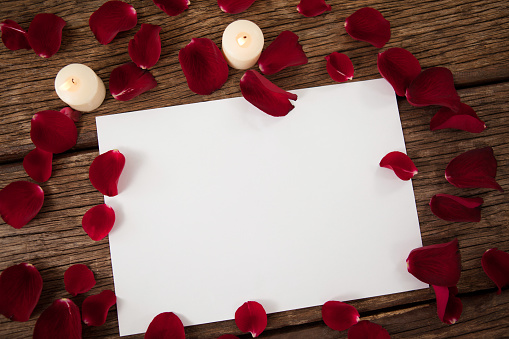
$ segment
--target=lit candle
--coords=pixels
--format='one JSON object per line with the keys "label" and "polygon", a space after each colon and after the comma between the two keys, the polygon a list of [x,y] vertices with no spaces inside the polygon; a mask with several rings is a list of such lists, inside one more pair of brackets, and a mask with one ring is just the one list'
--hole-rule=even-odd
{"label": "lit candle", "polygon": [[228,25],[223,34],[222,41],[222,50],[228,64],[232,67],[238,69],[247,69],[255,65],[262,51],[264,43],[264,38],[261,29],[253,22],[246,20],[237,20]]}
{"label": "lit candle", "polygon": [[100,106],[105,97],[106,90],[103,82],[92,69],[85,65],[79,64],[70,64],[61,69],[58,73],[55,79],[55,90],[60,99],[77,111],[89,112]]}

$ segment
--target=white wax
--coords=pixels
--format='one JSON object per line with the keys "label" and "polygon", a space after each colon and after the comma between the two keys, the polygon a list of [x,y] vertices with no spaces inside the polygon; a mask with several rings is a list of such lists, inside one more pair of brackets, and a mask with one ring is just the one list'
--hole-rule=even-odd
{"label": "white wax", "polygon": [[81,64],[70,64],[61,69],[58,73],[55,79],[55,90],[60,99],[74,109],[83,112],[89,112],[100,106],[105,97],[106,90],[103,82],[92,69],[85,65]]}
{"label": "white wax", "polygon": [[255,65],[262,51],[264,43],[264,38],[261,29],[253,22],[246,20],[237,20],[228,25],[223,34],[222,41],[222,49],[226,60],[231,67],[238,69],[247,69]]}

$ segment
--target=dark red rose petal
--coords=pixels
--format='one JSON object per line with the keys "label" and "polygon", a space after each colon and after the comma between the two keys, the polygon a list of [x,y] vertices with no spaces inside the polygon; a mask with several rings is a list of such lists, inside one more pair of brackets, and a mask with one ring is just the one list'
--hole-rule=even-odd
{"label": "dark red rose petal", "polygon": [[327,326],[334,330],[341,331],[348,329],[359,321],[360,316],[356,308],[346,303],[338,301],[327,301],[322,307],[322,318]]}
{"label": "dark red rose petal", "polygon": [[491,147],[484,147],[486,148],[477,149],[465,152],[451,160],[447,166],[445,172],[446,179],[453,185],[460,188],[480,187],[485,188],[491,188],[503,191],[502,187],[495,180],[497,168],[497,162],[495,158]]}
{"label": "dark red rose petal", "polygon": [[14,51],[15,50],[22,49],[31,50],[32,48],[29,43],[27,33],[23,30],[19,24],[12,20],[4,20],[0,25],[0,29],[2,36],[2,41],[7,48]]}
{"label": "dark red rose petal", "polygon": [[429,204],[433,214],[444,220],[456,222],[479,222],[481,218],[481,206],[483,203],[483,198],[463,198],[446,194],[436,194],[431,199]]}
{"label": "dark red rose petal", "polygon": [[458,240],[454,239],[453,241],[446,243],[421,247],[411,251],[406,261],[408,272],[421,281],[432,285],[449,287],[457,285],[461,272],[461,257],[458,246]]}
{"label": "dark red rose petal", "polygon": [[69,299],[64,298],[55,301],[41,314],[36,323],[33,334],[33,339],[82,339],[82,328],[79,308]]}
{"label": "dark red rose petal", "polygon": [[248,9],[255,1],[256,0],[217,0],[218,5],[221,10],[226,13],[233,14],[241,13],[242,12]]}
{"label": "dark red rose petal", "polygon": [[437,305],[437,312],[439,317],[441,321],[447,324],[453,324],[457,322],[462,312],[463,306],[461,301],[457,296],[458,290],[456,286],[449,287],[437,286],[433,286],[436,295]]}
{"label": "dark red rose petal", "polygon": [[385,155],[379,163],[380,167],[384,167],[393,170],[396,175],[402,180],[408,180],[414,177],[418,172],[417,168],[409,157],[405,154],[396,150]]}
{"label": "dark red rose petal", "polygon": [[152,67],[156,64],[160,57],[161,49],[161,42],[159,34],[161,27],[156,25],[146,24],[142,24],[140,30],[135,34],[134,38],[130,40],[128,48],[129,54],[134,63],[139,67],[143,69],[147,69]]}
{"label": "dark red rose petal", "polygon": [[222,335],[216,339],[240,339],[236,336],[231,334],[224,334],[226,335]]}
{"label": "dark red rose petal", "polygon": [[75,146],[77,139],[77,129],[73,121],[68,117],[58,111],[48,110],[36,113],[31,120],[31,128],[30,135],[32,141],[37,148],[55,154],[64,152]]}
{"label": "dark red rose petal", "polygon": [[44,151],[38,148],[37,147],[25,156],[23,162],[23,166],[27,174],[34,180],[40,182],[44,182],[48,180],[51,176],[52,172],[52,162],[53,154],[49,152]]}
{"label": "dark red rose petal", "polygon": [[358,10],[347,18],[345,22],[345,28],[348,34],[354,39],[367,42],[378,48],[383,47],[390,39],[391,35],[390,26],[390,22],[385,19],[380,12],[375,9],[369,7],[365,7]]}
{"label": "dark red rose petal", "polygon": [[39,300],[42,291],[43,281],[39,272],[32,264],[22,263],[5,269],[0,275],[0,313],[12,321],[18,321],[23,322],[28,321],[33,311]]}
{"label": "dark red rose petal", "polygon": [[64,282],[66,291],[75,296],[89,291],[96,283],[93,272],[84,264],[76,264],[71,266],[65,271],[64,276]]}
{"label": "dark red rose petal", "polygon": [[145,334],[144,339],[185,339],[185,332],[184,327],[181,321],[178,316],[171,312],[165,312],[161,313],[154,318],[150,324]]}
{"label": "dark red rose petal", "polygon": [[85,324],[89,326],[99,326],[103,325],[106,321],[107,315],[109,310],[116,302],[116,297],[114,292],[110,290],[105,290],[100,293],[96,295],[92,295],[88,297],[83,301],[82,308],[82,319]]}
{"label": "dark red rose petal", "polygon": [[167,14],[170,16],[175,16],[180,14],[185,11],[188,7],[190,3],[190,0],[153,0],[154,4]]}
{"label": "dark red rose petal", "polygon": [[306,17],[312,17],[317,16],[325,12],[326,11],[331,11],[331,6],[326,3],[325,4],[325,0],[300,0],[300,2],[297,7],[298,12]]}
{"label": "dark red rose petal", "polygon": [[457,129],[467,131],[473,133],[481,133],[486,127],[485,123],[481,120],[479,118],[474,110],[469,106],[461,102],[458,112],[453,112],[449,107],[444,107],[439,110],[431,120],[430,125],[430,130],[432,131],[449,128]]}
{"label": "dark red rose petal", "polygon": [[57,53],[61,45],[62,33],[63,28],[67,23],[61,18],[54,14],[48,13],[42,13],[35,16],[31,23],[27,34],[29,43],[36,54],[44,58],[48,58]]}
{"label": "dark red rose petal", "polygon": [[298,41],[299,37],[294,33],[290,31],[283,31],[276,38],[261,54],[258,63],[260,69],[264,74],[268,75],[276,73],[287,67],[296,66],[306,64],[308,60],[301,46]]}
{"label": "dark red rose petal", "polygon": [[116,68],[111,72],[109,84],[110,92],[115,99],[122,101],[127,101],[157,86],[157,83],[152,74],[148,70],[144,70],[138,67],[132,61]]}
{"label": "dark red rose petal", "polygon": [[115,213],[113,209],[109,206],[105,204],[101,204],[93,207],[87,211],[84,215],[82,219],[82,224],[83,228],[92,240],[96,241],[100,241],[109,234],[115,222]]}
{"label": "dark red rose petal", "polygon": [[80,120],[82,113],[79,111],[73,110],[73,109],[69,107],[66,107],[59,111],[68,117],[75,122],[77,122]]}
{"label": "dark red rose petal", "polygon": [[133,6],[121,1],[109,1],[105,3],[90,16],[89,25],[96,38],[101,44],[105,45],[112,41],[119,32],[126,31],[131,29],[137,25],[137,13]]}
{"label": "dark red rose petal", "polygon": [[497,294],[500,294],[502,288],[509,285],[509,253],[493,248],[488,250],[483,254],[481,262],[484,271],[491,280],[495,283],[498,288]]}
{"label": "dark red rose petal", "polygon": [[17,229],[21,228],[36,216],[42,207],[44,200],[44,193],[41,187],[36,184],[26,181],[17,181],[9,184],[0,191],[0,214],[3,220],[8,224]]}
{"label": "dark red rose petal", "polygon": [[395,47],[378,54],[377,64],[379,72],[392,86],[398,96],[405,96],[406,91],[411,82],[421,73],[421,69],[420,64],[416,57],[411,53],[403,48]]}
{"label": "dark red rose petal", "polygon": [[324,58],[327,60],[326,69],[331,78],[335,81],[340,82],[344,82],[352,79],[354,74],[354,68],[352,63],[349,57],[342,53],[334,52]]}
{"label": "dark red rose petal", "polygon": [[243,332],[250,332],[254,338],[258,336],[265,330],[267,324],[267,316],[265,311],[262,305],[255,301],[248,301],[238,308],[235,314],[235,321],[238,328]]}
{"label": "dark red rose petal", "polygon": [[389,335],[388,331],[381,326],[375,323],[373,323],[367,320],[363,320],[352,326],[348,331],[348,339],[390,339],[390,335]]}
{"label": "dark red rose petal", "polygon": [[101,193],[108,196],[116,196],[118,193],[118,181],[125,164],[125,157],[119,150],[111,150],[96,157],[92,163],[89,170],[89,178],[93,186]]}

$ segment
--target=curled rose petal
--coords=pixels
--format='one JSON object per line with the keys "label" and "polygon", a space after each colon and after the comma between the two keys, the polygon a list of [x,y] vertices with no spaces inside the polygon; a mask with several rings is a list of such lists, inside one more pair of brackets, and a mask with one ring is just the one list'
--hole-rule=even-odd
{"label": "curled rose petal", "polygon": [[467,131],[473,133],[481,133],[486,127],[485,123],[481,120],[479,118],[474,110],[469,106],[461,102],[457,113],[447,107],[444,107],[439,110],[431,120],[430,125],[430,130],[432,131],[449,128],[457,129]]}
{"label": "curled rose petal", "polygon": [[373,323],[367,320],[363,320],[349,328],[348,333],[348,339],[390,339],[390,335],[389,335],[388,331],[381,326],[375,323]]}
{"label": "curled rose petal", "polygon": [[92,184],[98,191],[107,196],[116,196],[118,193],[118,181],[125,164],[125,157],[119,150],[111,150],[96,157],[92,163],[89,170],[89,178]]}
{"label": "curled rose petal", "polygon": [[32,264],[22,263],[5,269],[0,275],[0,313],[12,321],[18,321],[23,322],[28,320],[39,300],[42,291],[43,281],[39,272]]}
{"label": "curled rose petal", "polygon": [[481,218],[481,206],[484,202],[482,198],[464,198],[446,194],[436,194],[431,199],[429,204],[433,214],[444,220],[458,222],[479,222]]}
{"label": "curled rose petal", "polygon": [[63,298],[55,301],[40,315],[35,325],[33,335],[33,339],[54,339],[58,338],[75,339],[82,339],[82,328],[79,308],[69,299]]}
{"label": "curled rose petal", "polygon": [[226,335],[222,335],[216,339],[240,339],[236,336],[231,334],[224,334]]}
{"label": "curled rose petal", "polygon": [[324,58],[327,60],[326,69],[331,78],[335,81],[340,82],[344,82],[352,79],[354,74],[354,68],[352,63],[349,57],[342,53],[334,52]]}
{"label": "curled rose petal", "polygon": [[341,331],[345,330],[349,328],[354,324],[358,323],[360,316],[356,308],[346,303],[338,301],[327,301],[322,307],[322,318],[326,325],[330,328],[334,330]]}
{"label": "curled rose petal", "polygon": [[264,74],[268,75],[276,73],[287,67],[296,66],[306,64],[308,60],[301,46],[298,41],[299,37],[294,33],[290,31],[283,31],[276,38],[261,54],[258,63],[260,69]]}
{"label": "curled rose petal", "polygon": [[145,334],[144,339],[185,339],[185,332],[184,327],[179,317],[172,312],[165,312],[159,314],[155,317],[150,324]]}
{"label": "curled rose petal", "polygon": [[93,272],[84,264],[76,264],[71,266],[65,271],[64,276],[64,282],[66,291],[75,296],[89,291],[96,283]]}
{"label": "curled rose petal", "polygon": [[83,301],[82,308],[82,319],[85,324],[89,326],[99,326],[103,325],[106,321],[107,315],[109,310],[116,302],[116,297],[114,292],[110,290],[105,290],[100,293],[96,295],[92,295],[88,297]]}
{"label": "curled rose petal", "polygon": [[116,1],[112,0],[105,3],[90,16],[89,23],[90,28],[98,41],[102,44],[105,45],[112,41],[119,32],[126,31],[131,29],[137,25],[137,13],[133,6],[121,1]]}
{"label": "curled rose petal", "polygon": [[483,254],[481,262],[484,271],[491,280],[495,283],[498,288],[497,294],[500,294],[502,288],[509,285],[509,253],[493,248],[488,250]]}
{"label": "curled rose petal", "polygon": [[453,185],[460,188],[480,187],[496,189],[500,191],[503,191],[502,187],[495,180],[497,168],[497,162],[495,158],[491,147],[484,147],[486,148],[477,149],[465,152],[450,161],[445,170],[445,178]]}
{"label": "curled rose petal", "polygon": [[421,72],[420,64],[416,57],[410,52],[402,48],[395,47],[378,54],[377,63],[379,72],[392,86],[398,96],[404,96],[407,89],[410,84]]}
{"label": "curled rose petal", "polygon": [[262,305],[255,301],[248,301],[238,308],[235,314],[235,321],[238,328],[243,332],[250,332],[254,338],[258,336],[265,330],[267,324],[267,316],[265,311]]}
{"label": "curled rose petal", "polygon": [[52,162],[53,154],[45,151],[38,148],[36,148],[29,152],[24,158],[23,162],[23,166],[27,174],[34,180],[40,182],[44,182],[48,180],[51,176],[52,172]]}
{"label": "curled rose petal", "polygon": [[347,18],[345,22],[345,28],[348,34],[354,39],[367,42],[378,48],[383,47],[390,39],[391,35],[390,26],[390,22],[384,18],[380,12],[375,9],[369,7],[365,7],[358,10]]}
{"label": "curled rose petal", "polygon": [[79,111],[74,110],[70,107],[66,107],[61,110],[60,111],[60,112],[68,117],[75,122],[77,122],[80,120],[82,113]]}
{"label": "curled rose petal", "polygon": [[44,58],[48,58],[57,53],[61,45],[62,33],[63,28],[67,23],[61,18],[54,14],[47,13],[36,14],[29,27],[28,33],[28,41],[36,54]]}
{"label": "curled rose petal", "polygon": [[449,287],[457,285],[461,272],[461,257],[458,246],[458,240],[454,238],[451,242],[421,247],[411,251],[406,261],[408,272],[421,281],[432,285]]}
{"label": "curled rose petal", "polygon": [[111,73],[109,83],[110,92],[115,99],[122,101],[127,101],[157,86],[157,83],[152,74],[148,70],[144,70],[138,67],[133,62],[129,62],[114,69]]}
{"label": "curled rose petal", "polygon": [[175,16],[180,14],[185,11],[188,7],[190,3],[190,0],[153,0],[154,4],[167,14],[170,16]]}
{"label": "curled rose petal", "polygon": [[42,207],[44,200],[44,193],[41,187],[36,184],[26,181],[17,181],[9,184],[0,191],[0,214],[3,220],[8,224],[17,229],[21,228],[36,216]]}
{"label": "curled rose petal", "polygon": [[161,42],[159,34],[161,27],[157,25],[147,24],[142,24],[140,30],[135,34],[134,38],[130,40],[128,48],[129,54],[134,63],[139,67],[143,69],[147,69],[152,67],[156,64],[160,57],[161,49]]}
{"label": "curled rose petal", "polygon": [[409,157],[405,154],[398,151],[394,151],[389,153],[382,158],[380,162],[380,167],[384,167],[393,170],[396,175],[402,180],[408,180],[414,177],[418,172],[417,168]]}
{"label": "curled rose petal", "polygon": [[226,13],[233,14],[237,14],[242,12],[248,9],[255,1],[256,0],[217,0],[218,5],[221,10]]}
{"label": "curled rose petal", "polygon": [[442,322],[448,324],[452,324],[456,323],[460,316],[462,312],[463,306],[461,301],[457,296],[458,290],[456,286],[449,287],[437,286],[433,285],[434,290],[436,295],[437,305],[437,312],[439,317]]}
{"label": "curled rose petal", "polygon": [[77,129],[73,121],[68,117],[58,111],[47,110],[36,113],[31,120],[31,129],[30,133],[31,139],[35,146],[40,149],[54,154],[66,151],[75,146],[77,139]]}
{"label": "curled rose petal", "polygon": [[112,228],[115,222],[115,213],[113,209],[109,206],[105,204],[100,204],[89,209],[84,215],[82,219],[82,227],[92,240],[97,241],[101,240],[108,235]]}
{"label": "curled rose petal", "polygon": [[326,3],[325,4],[325,0],[300,0],[300,2],[297,7],[298,12],[306,17],[312,17],[317,16],[325,12],[326,11],[331,11],[331,6]]}
{"label": "curled rose petal", "polygon": [[21,27],[21,26],[14,21],[9,19],[0,23],[0,29],[2,36],[2,41],[7,48],[14,51],[15,50],[22,49],[31,50],[32,48],[29,43],[27,34]]}

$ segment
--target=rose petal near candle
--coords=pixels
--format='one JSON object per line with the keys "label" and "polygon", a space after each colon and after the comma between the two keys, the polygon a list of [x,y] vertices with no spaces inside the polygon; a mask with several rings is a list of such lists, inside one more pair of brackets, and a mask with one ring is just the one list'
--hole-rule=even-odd
{"label": "rose petal near candle", "polygon": [[80,120],[82,113],[79,111],[74,110],[70,107],[66,107],[59,111],[68,117],[75,122],[77,122]]}
{"label": "rose petal near candle", "polygon": [[75,296],[89,291],[96,283],[93,272],[84,264],[76,264],[71,266],[65,271],[64,276],[64,282],[66,291]]}
{"label": "rose petal near candle", "polygon": [[379,72],[392,86],[398,96],[404,96],[407,89],[410,84],[421,72],[421,67],[419,62],[415,56],[410,52],[402,48],[395,47],[378,54],[377,63]]}
{"label": "rose petal near candle", "polygon": [[276,38],[262,53],[258,61],[259,68],[264,74],[268,75],[276,73],[287,67],[296,66],[306,64],[308,60],[301,46],[298,41],[299,37],[294,33],[290,31],[283,31]]}
{"label": "rose petal near candle", "polygon": [[106,321],[107,315],[109,310],[116,302],[116,297],[114,292],[110,290],[105,290],[100,293],[96,295],[92,295],[88,297],[83,301],[82,308],[82,319],[85,324],[89,326],[99,326],[103,325]]}
{"label": "rose petal near candle", "polygon": [[384,18],[382,14],[376,9],[368,7],[365,7],[358,10],[348,17],[346,19],[345,24],[345,28],[348,34],[354,39],[367,42],[378,48],[382,48],[390,39],[391,35],[390,26],[390,22]]}
{"label": "rose petal near candle", "polygon": [[111,150],[96,157],[92,163],[89,170],[89,178],[93,186],[104,195],[109,196],[116,196],[118,193],[118,181],[125,164],[125,157],[119,150]]}
{"label": "rose petal near candle", "polygon": [[255,301],[248,301],[238,308],[235,313],[235,322],[240,331],[245,332],[250,332],[253,338],[259,336],[265,329],[267,325],[267,316],[265,311],[262,305]]}
{"label": "rose petal near candle", "polygon": [[77,129],[73,121],[59,111],[47,110],[36,113],[31,120],[31,129],[30,134],[32,141],[36,147],[48,152],[55,154],[64,152],[75,146],[77,139]]}
{"label": "rose petal near candle", "polygon": [[457,322],[462,312],[463,306],[461,301],[456,295],[458,294],[458,290],[456,286],[448,287],[438,286],[432,285],[435,292],[437,303],[437,312],[440,319],[443,323],[449,324],[453,324]]}
{"label": "rose petal near candle", "polygon": [[406,261],[408,272],[421,281],[432,285],[449,287],[457,285],[461,272],[461,256],[459,252],[458,241],[459,240],[455,239],[447,243],[426,246],[414,249],[410,253]]}
{"label": "rose petal near candle", "polygon": [[353,64],[348,56],[342,53],[334,52],[324,58],[327,60],[326,69],[330,77],[335,81],[340,82],[344,82],[352,79],[354,74],[354,68]]}
{"label": "rose petal near candle", "polygon": [[502,288],[509,285],[509,253],[499,250],[496,248],[486,250],[482,256],[481,263],[484,271],[491,280],[495,283],[498,288],[497,294],[501,293]]}
{"label": "rose petal near candle", "polygon": [[45,151],[38,148],[36,148],[29,152],[24,158],[23,162],[23,166],[27,174],[34,180],[40,182],[46,182],[51,177],[52,171],[52,162],[53,154]]}
{"label": "rose petal near candle", "polygon": [[112,41],[119,32],[126,31],[131,29],[137,25],[137,13],[133,6],[121,1],[109,1],[105,3],[90,16],[89,21],[89,26],[96,38],[101,44],[105,45]]}
{"label": "rose petal near candle", "polygon": [[346,303],[332,300],[333,301],[327,301],[322,307],[322,318],[326,325],[330,328],[337,331],[342,331],[348,329],[359,321],[360,316],[356,308]]}
{"label": "rose petal near candle", "polygon": [[297,100],[297,95],[283,90],[271,82],[254,70],[248,70],[243,76],[240,81],[241,92],[246,100],[264,112],[275,117],[286,116],[294,107],[289,100]]}
{"label": "rose petal near candle", "polygon": [[243,12],[249,8],[255,1],[256,0],[218,0],[217,2],[219,7],[223,12],[231,14],[235,14]]}
{"label": "rose petal near candle", "polygon": [[167,14],[170,16],[176,16],[180,14],[185,11],[188,7],[190,3],[190,0],[153,0],[154,4]]}
{"label": "rose petal near candle", "polygon": [[44,201],[44,192],[39,185],[26,181],[16,181],[9,184],[0,191],[0,215],[6,223],[17,229],[21,228],[34,218],[39,213]]}
{"label": "rose petal near candle", "polygon": [[479,222],[481,219],[481,206],[484,202],[482,198],[464,198],[446,194],[436,194],[431,199],[429,204],[433,214],[443,220],[457,222]]}
{"label": "rose petal near candle", "polygon": [[382,326],[367,320],[363,320],[349,328],[348,333],[348,339],[390,339],[390,336],[387,330],[382,327]]}
{"label": "rose petal near candle", "polygon": [[179,51],[179,61],[187,81],[189,87],[194,93],[202,95],[208,95],[221,88],[228,78],[228,65],[222,53],[212,40],[205,38],[193,38],[190,43]]}
{"label": "rose petal near candle", "polygon": [[240,339],[236,336],[231,334],[225,334],[223,335],[222,335],[216,339]]}
{"label": "rose petal near candle", "polygon": [[48,58],[57,53],[61,45],[62,33],[63,28],[67,23],[61,18],[54,14],[48,13],[42,13],[35,16],[31,23],[27,34],[29,43],[36,54],[44,58]]}
{"label": "rose petal near candle", "polygon": [[502,188],[495,180],[497,168],[497,162],[495,158],[491,147],[484,147],[486,148],[477,149],[465,152],[450,161],[445,170],[445,178],[453,185],[460,188],[489,188],[496,189],[503,192]]}
{"label": "rose petal near candle", "polygon": [[297,10],[298,12],[306,17],[312,17],[317,16],[327,11],[331,11],[331,6],[326,3],[325,4],[325,0],[300,0],[299,5],[298,3]]}
{"label": "rose petal near candle", "polygon": [[145,334],[144,339],[162,339],[166,338],[177,339],[185,339],[185,332],[184,327],[180,319],[172,312],[165,312],[157,315],[151,322]]}
{"label": "rose petal near candle", "polygon": [[82,329],[80,312],[78,307],[69,299],[63,298],[54,301],[39,317],[35,325],[33,335],[33,339],[53,339],[57,338],[76,339],[82,339]]}
{"label": "rose petal near candle", "polygon": [[135,34],[134,38],[130,40],[128,48],[129,54],[134,63],[139,67],[143,69],[147,69],[153,67],[159,60],[161,52],[161,42],[159,34],[161,30],[160,26],[149,24],[142,24],[140,30]]}
{"label": "rose petal near candle", "polygon": [[110,74],[109,87],[111,93],[114,98],[120,101],[128,101],[145,92],[156,87],[157,83],[154,77],[148,70],[144,70],[140,68],[133,62],[129,62],[114,69]]}
{"label": "rose petal near candle", "polygon": [[113,227],[115,222],[115,213],[112,207],[105,204],[100,204],[89,209],[84,215],[82,219],[82,227],[92,240],[99,241],[106,237],[109,233]]}
{"label": "rose petal near candle", "polygon": [[19,24],[12,20],[7,19],[0,24],[0,29],[2,36],[2,41],[7,48],[14,51],[15,50],[23,49],[30,50],[32,49],[28,41],[28,37],[27,33],[23,30]]}
{"label": "rose petal near candle", "polygon": [[432,131],[449,128],[462,130],[473,133],[481,133],[486,127],[485,123],[479,118],[474,110],[470,106],[463,103],[460,103],[459,111],[455,112],[448,107],[444,107],[439,110],[431,120],[430,125],[430,130]]}
{"label": "rose petal near candle", "polygon": [[393,170],[396,175],[402,180],[409,180],[415,176],[418,172],[418,170],[411,159],[404,153],[397,151],[393,151],[384,156],[379,163],[380,167],[384,167]]}
{"label": "rose petal near candle", "polygon": [[0,275],[0,313],[10,320],[23,322],[28,321],[39,300],[42,291],[43,281],[39,272],[32,264],[22,263],[6,268]]}

